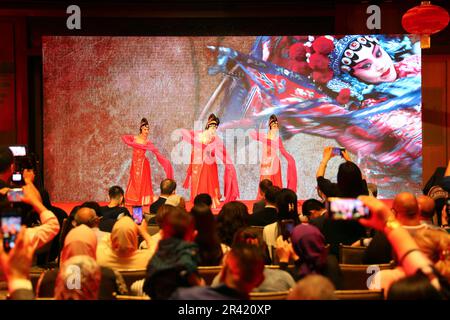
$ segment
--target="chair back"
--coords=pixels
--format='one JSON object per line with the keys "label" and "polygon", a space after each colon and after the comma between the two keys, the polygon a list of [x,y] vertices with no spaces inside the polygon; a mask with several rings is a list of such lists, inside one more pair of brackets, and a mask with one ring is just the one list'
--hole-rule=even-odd
{"label": "chair back", "polygon": [[211,285],[211,284],[213,280],[220,272],[222,268],[222,266],[199,266],[197,269],[200,275],[205,281],[207,286]]}
{"label": "chair back", "polygon": [[289,291],[279,291],[275,292],[251,292],[250,295],[250,300],[286,300],[286,299],[288,295]]}
{"label": "chair back", "polygon": [[250,232],[254,233],[261,239],[263,239],[263,233],[264,227],[262,226],[251,226],[246,229]]}
{"label": "chair back", "polygon": [[339,263],[346,264],[363,264],[363,261],[364,253],[366,249],[365,247],[354,247],[347,245],[340,244],[339,247]]}
{"label": "chair back", "polygon": [[145,278],[146,274],[146,270],[144,269],[121,269],[123,270],[118,270],[119,272],[122,276],[127,286],[129,291],[131,290],[131,286],[135,281],[140,280]]}
{"label": "chair back", "polygon": [[367,290],[370,282],[370,278],[374,276],[375,272],[392,268],[392,264],[366,265],[340,264],[339,265],[342,275],[343,290]]}
{"label": "chair back", "polygon": [[384,298],[383,294],[383,290],[336,290],[335,292],[335,296],[340,300],[383,300]]}
{"label": "chair back", "polygon": [[32,284],[33,288],[33,289],[36,293],[37,285],[38,281],[42,274],[43,273],[47,271],[48,269],[43,268],[35,266],[31,268],[29,274],[30,280]]}

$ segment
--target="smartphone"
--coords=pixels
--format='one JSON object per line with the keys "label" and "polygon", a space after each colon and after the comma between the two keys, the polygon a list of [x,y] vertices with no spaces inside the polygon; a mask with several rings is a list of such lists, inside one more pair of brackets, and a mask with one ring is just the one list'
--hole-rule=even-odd
{"label": "smartphone", "polygon": [[16,183],[20,183],[23,182],[23,176],[21,172],[14,172],[12,175],[12,179],[11,177],[12,182]]}
{"label": "smartphone", "polygon": [[26,148],[25,146],[9,146],[9,148],[12,152],[15,157],[20,156],[25,156],[27,155]]}
{"label": "smartphone", "polygon": [[342,154],[345,150],[345,148],[337,147],[333,147],[332,154],[336,156],[342,156]]}
{"label": "smartphone", "polygon": [[141,224],[143,219],[143,210],[142,206],[134,206],[132,209],[132,217],[134,221],[138,224]]}
{"label": "smartphone", "polygon": [[19,216],[14,212],[10,213],[4,213],[1,218],[1,224],[3,239],[3,243],[4,251],[7,252],[14,248],[18,233],[20,232],[22,221],[21,216]]}
{"label": "smartphone", "polygon": [[22,202],[22,201],[24,197],[24,193],[22,188],[13,188],[8,191],[7,196],[9,202]]}
{"label": "smartphone", "polygon": [[362,218],[366,218],[370,217],[370,211],[368,207],[364,205],[362,201],[358,199],[348,198],[328,198],[326,205],[328,212],[329,218],[336,220],[356,220]]}
{"label": "smartphone", "polygon": [[295,226],[295,224],[294,220],[290,219],[285,219],[287,220],[281,220],[280,223],[280,232],[283,238],[283,240],[287,241],[290,239],[291,235],[292,232]]}

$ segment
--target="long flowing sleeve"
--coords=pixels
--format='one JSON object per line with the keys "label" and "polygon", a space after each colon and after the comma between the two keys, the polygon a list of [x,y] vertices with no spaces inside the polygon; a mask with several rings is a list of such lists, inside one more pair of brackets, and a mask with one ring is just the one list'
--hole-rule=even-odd
{"label": "long flowing sleeve", "polygon": [[148,141],[146,145],[146,149],[150,151],[156,156],[157,160],[163,168],[165,172],[168,179],[173,179],[174,174],[173,173],[173,168],[170,161],[162,155],[152,142]]}
{"label": "long flowing sleeve", "polygon": [[[182,136],[182,140],[186,142],[191,144],[194,148],[194,133],[195,132],[184,129],[181,129]],[[190,163],[187,170],[186,175],[185,182],[184,180],[183,187],[184,189],[188,189],[189,187],[190,180],[192,173],[192,163]]]}
{"label": "long flowing sleeve", "polygon": [[135,136],[129,135],[125,135],[123,136],[122,137],[122,141],[129,146],[135,148],[152,151],[151,152],[156,156],[157,160],[163,168],[166,174],[167,178],[172,179],[173,179],[174,174],[173,173],[173,168],[169,160],[162,155],[152,142],[148,141],[145,145],[135,142],[134,137]]}
{"label": "long flowing sleeve", "polygon": [[216,154],[219,158],[224,164],[225,168],[224,177],[224,189],[225,203],[236,200],[240,195],[239,191],[236,171],[234,166],[225,149],[223,142],[216,136],[215,140],[216,148]]}
{"label": "long flowing sleeve", "polygon": [[279,138],[279,149],[281,153],[285,158],[287,161],[287,188],[295,192],[297,192],[297,171],[295,159],[287,152],[281,140],[281,138]]}

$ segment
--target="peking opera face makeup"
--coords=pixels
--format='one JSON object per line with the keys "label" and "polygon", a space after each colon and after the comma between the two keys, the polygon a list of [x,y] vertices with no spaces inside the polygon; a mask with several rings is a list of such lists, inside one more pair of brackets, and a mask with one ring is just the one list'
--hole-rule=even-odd
{"label": "peking opera face makeup", "polygon": [[365,82],[375,84],[385,82],[392,82],[398,77],[391,58],[383,49],[380,45],[376,44],[370,47],[363,46],[357,53],[358,55],[358,60],[354,61],[357,63],[352,68],[352,75]]}

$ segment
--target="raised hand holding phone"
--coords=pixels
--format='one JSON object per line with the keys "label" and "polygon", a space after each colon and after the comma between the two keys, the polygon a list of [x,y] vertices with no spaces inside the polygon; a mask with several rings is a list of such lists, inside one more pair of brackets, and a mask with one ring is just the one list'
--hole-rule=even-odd
{"label": "raised hand holding phone", "polygon": [[20,279],[28,279],[29,274],[33,258],[35,248],[31,245],[29,237],[26,236],[26,228],[27,227],[23,226],[17,236],[14,248],[12,248],[10,252],[6,253],[3,247],[4,246],[0,246],[0,262],[4,273],[9,283],[13,280]]}
{"label": "raised hand holding phone", "polygon": [[342,198],[332,197],[328,199],[326,205],[328,212],[329,218],[336,220],[356,220],[362,218],[368,218],[370,215],[370,211],[368,207],[364,205],[362,201],[358,199],[348,198]]}

